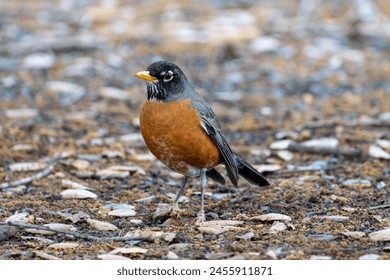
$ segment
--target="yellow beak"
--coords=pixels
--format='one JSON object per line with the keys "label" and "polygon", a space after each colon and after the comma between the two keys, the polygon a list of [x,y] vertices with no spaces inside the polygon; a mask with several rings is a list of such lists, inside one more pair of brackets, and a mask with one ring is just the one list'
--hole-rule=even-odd
{"label": "yellow beak", "polygon": [[156,83],[157,79],[155,77],[151,76],[149,71],[141,71],[137,73],[134,75],[138,78],[143,79],[149,81],[155,81]]}

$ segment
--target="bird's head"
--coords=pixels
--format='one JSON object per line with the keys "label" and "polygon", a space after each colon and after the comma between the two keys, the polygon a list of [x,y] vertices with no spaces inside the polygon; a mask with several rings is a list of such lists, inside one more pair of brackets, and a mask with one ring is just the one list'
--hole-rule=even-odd
{"label": "bird's head", "polygon": [[176,65],[170,62],[166,61],[159,61],[150,65],[145,71],[141,71],[135,74],[136,77],[145,80],[147,83],[147,89],[148,99],[150,100],[154,99],[162,101],[170,101],[179,99],[184,98],[185,93],[188,86],[190,86],[184,74],[180,68]]}

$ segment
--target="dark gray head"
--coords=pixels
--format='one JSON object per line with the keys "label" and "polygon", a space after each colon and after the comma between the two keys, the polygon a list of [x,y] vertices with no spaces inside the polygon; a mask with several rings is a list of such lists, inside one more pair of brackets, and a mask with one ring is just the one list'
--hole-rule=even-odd
{"label": "dark gray head", "polygon": [[165,101],[179,100],[187,97],[186,95],[191,92],[192,88],[184,74],[178,66],[174,64],[167,61],[159,61],[152,64],[144,71],[138,72],[135,76],[139,78],[147,81],[147,89],[148,99],[155,99]]}

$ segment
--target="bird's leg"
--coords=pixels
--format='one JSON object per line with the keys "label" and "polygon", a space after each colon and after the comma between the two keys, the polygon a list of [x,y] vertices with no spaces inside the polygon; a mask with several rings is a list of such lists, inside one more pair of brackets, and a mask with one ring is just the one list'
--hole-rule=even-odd
{"label": "bird's leg", "polygon": [[177,206],[179,209],[178,203],[179,205],[179,200],[183,193],[186,185],[189,178],[188,176],[184,176],[181,186],[178,193],[177,194],[174,202]]}
{"label": "bird's leg", "polygon": [[181,210],[179,207],[179,200],[183,193],[186,185],[189,178],[188,176],[184,176],[179,191],[176,196],[175,200],[173,204],[167,207],[162,209],[158,209],[153,216],[154,219],[165,216],[170,215],[179,215],[181,211]]}
{"label": "bird's leg", "polygon": [[204,169],[202,169],[200,173],[201,194],[201,208],[199,213],[198,214],[195,224],[198,225],[202,222],[206,221],[205,220],[204,205],[204,193],[206,186],[207,182],[206,175],[206,170]]}

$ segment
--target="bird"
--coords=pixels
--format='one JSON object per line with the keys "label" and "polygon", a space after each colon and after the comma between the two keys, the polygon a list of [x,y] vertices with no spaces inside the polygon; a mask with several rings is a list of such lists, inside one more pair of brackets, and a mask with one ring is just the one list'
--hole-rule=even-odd
{"label": "bird", "polygon": [[232,150],[214,112],[204,97],[197,93],[183,72],[176,64],[166,61],[157,61],[148,66],[146,70],[137,72],[135,76],[146,81],[147,97],[140,107],[139,116],[140,130],[146,145],[153,155],[162,162],[171,170],[183,175],[183,179],[173,204],[169,207],[155,214],[154,217],[159,217],[175,211],[180,211],[179,200],[183,193],[189,178],[199,178],[201,189],[201,203],[195,224],[199,224],[205,221],[204,204],[204,193],[208,177],[220,184],[225,185],[225,178],[214,168],[221,164],[225,166],[229,179],[233,185],[237,187],[239,175],[250,183],[261,187],[270,185],[269,181],[240,155]]}

